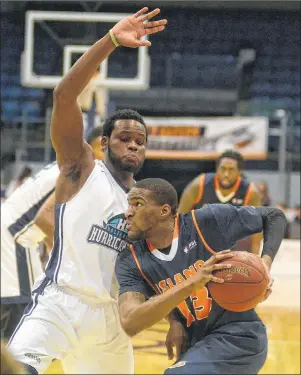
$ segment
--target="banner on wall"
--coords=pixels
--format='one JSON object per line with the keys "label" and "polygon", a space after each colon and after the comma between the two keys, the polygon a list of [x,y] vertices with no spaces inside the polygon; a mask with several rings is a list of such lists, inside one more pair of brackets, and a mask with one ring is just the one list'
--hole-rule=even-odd
{"label": "banner on wall", "polygon": [[227,149],[234,149],[241,153],[245,159],[264,159],[267,157],[268,145],[268,118],[264,117],[219,117],[209,118],[173,117],[164,117],[160,118],[150,117],[144,117],[148,130],[148,137],[147,158],[154,159],[214,159],[221,153]]}

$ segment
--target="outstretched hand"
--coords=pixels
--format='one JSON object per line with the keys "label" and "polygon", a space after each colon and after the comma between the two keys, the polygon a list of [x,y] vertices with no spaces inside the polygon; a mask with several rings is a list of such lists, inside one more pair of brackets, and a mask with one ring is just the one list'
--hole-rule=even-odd
{"label": "outstretched hand", "polygon": [[118,43],[122,46],[133,48],[136,48],[142,46],[151,46],[151,42],[147,40],[141,40],[140,38],[144,36],[160,32],[164,30],[167,20],[163,19],[157,21],[147,22],[144,21],[148,21],[160,13],[160,9],[158,8],[148,13],[148,8],[144,7],[137,12],[133,15],[126,17],[117,23],[112,29],[112,31]]}

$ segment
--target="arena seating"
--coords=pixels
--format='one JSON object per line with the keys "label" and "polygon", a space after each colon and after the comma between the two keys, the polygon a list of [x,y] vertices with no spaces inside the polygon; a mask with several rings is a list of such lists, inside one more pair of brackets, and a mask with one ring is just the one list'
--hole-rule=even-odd
{"label": "arena seating", "polygon": [[[238,51],[243,48],[253,48],[256,52],[254,71],[248,95],[249,96],[247,113],[251,115],[269,115],[274,109],[283,108],[291,111],[296,127],[296,135],[300,137],[300,21],[298,13],[286,11],[244,11],[243,18],[240,11],[235,10],[223,12],[184,8],[180,11],[168,8],[163,13],[169,20],[169,31],[160,35],[160,39],[155,36],[153,46],[149,51],[152,59],[151,86],[155,87],[216,88],[235,89],[237,82],[237,59]],[[21,115],[22,111],[28,111],[29,116],[44,116],[45,90],[21,87],[20,79],[20,58],[24,43],[24,13],[5,13],[1,21],[1,96],[3,121],[10,120]],[[38,73],[56,74],[61,71],[61,49],[54,41],[50,46],[43,30],[37,36],[38,46],[34,70]],[[110,75],[121,76],[125,74],[130,76],[135,74],[135,59],[133,54],[124,52],[122,64],[116,58],[110,67]],[[79,28],[76,33],[85,39],[85,29]],[[118,11],[112,5],[107,11]],[[62,31],[70,36],[67,29]],[[92,38],[87,33],[87,40]],[[192,36],[191,29],[195,31]],[[127,12],[126,8],[121,10]]]}

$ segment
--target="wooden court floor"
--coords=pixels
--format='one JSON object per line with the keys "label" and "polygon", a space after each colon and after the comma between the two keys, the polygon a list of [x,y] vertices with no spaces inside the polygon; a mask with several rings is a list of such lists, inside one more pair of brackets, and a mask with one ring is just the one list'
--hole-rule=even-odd
{"label": "wooden court floor", "polygon": [[[272,268],[272,275],[274,278],[273,292],[268,300],[258,306],[257,310],[267,327],[269,341],[268,358],[260,374],[300,374],[300,242],[298,247],[293,246],[292,248],[288,245],[279,251]],[[162,321],[146,331],[139,334],[133,339],[133,343],[135,351],[135,374],[163,374],[164,370],[173,363],[167,359],[165,347],[165,339],[168,326],[168,322]],[[63,374],[61,366],[58,362],[54,362],[49,368],[47,374]]]}

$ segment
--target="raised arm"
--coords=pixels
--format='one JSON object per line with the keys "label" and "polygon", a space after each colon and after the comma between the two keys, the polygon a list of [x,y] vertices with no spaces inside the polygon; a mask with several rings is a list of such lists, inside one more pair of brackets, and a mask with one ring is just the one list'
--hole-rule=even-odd
{"label": "raised arm", "polygon": [[183,192],[179,203],[178,212],[181,213],[186,213],[192,209],[193,209],[196,203],[202,198],[200,193],[200,188],[201,180],[203,175],[199,176],[198,176],[191,181],[186,187]]}
{"label": "raised arm", "polygon": [[107,58],[113,51],[117,45],[133,48],[144,46],[150,46],[151,42],[144,40],[139,40],[142,36],[155,33],[163,30],[167,20],[162,20],[145,23],[143,23],[160,13],[159,8],[147,14],[148,8],[143,8],[135,14],[124,18],[113,27],[110,33],[108,33],[91,47],[76,63],[56,87],[53,96],[53,112],[51,122],[51,137],[54,148],[56,152],[58,164],[66,169],[66,175],[74,179],[81,175],[83,168],[88,176],[94,165],[92,150],[83,139],[83,121],[81,112],[77,102],[77,99],[103,60]]}

